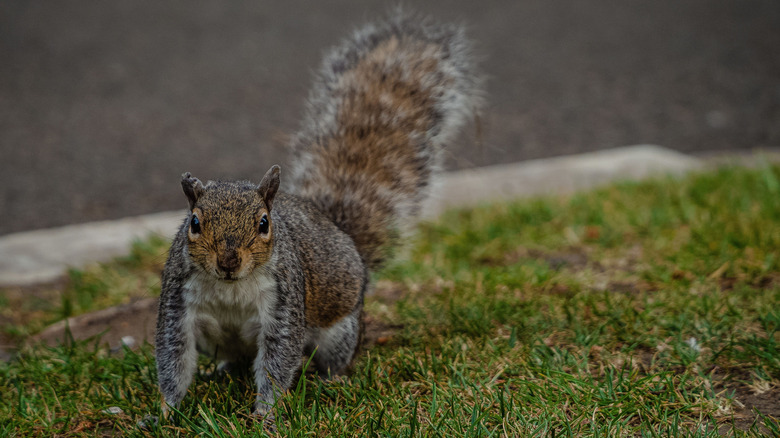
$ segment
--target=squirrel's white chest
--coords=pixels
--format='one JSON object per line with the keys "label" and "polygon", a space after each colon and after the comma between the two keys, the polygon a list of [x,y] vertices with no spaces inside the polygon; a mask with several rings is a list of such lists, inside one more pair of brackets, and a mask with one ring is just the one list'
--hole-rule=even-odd
{"label": "squirrel's white chest", "polygon": [[256,274],[235,282],[227,282],[196,276],[185,284],[185,288],[189,290],[187,302],[187,317],[195,330],[198,349],[205,354],[229,360],[242,356],[253,356],[257,354],[259,336],[270,329],[275,323],[273,311],[277,301],[276,280],[270,275]]}

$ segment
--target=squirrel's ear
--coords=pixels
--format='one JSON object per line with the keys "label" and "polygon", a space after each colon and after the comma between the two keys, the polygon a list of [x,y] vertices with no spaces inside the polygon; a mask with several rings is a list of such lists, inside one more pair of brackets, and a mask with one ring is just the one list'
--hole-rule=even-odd
{"label": "squirrel's ear", "polygon": [[182,175],[181,183],[183,190],[189,201],[190,210],[192,210],[199,197],[203,194],[204,190],[203,183],[202,185],[201,181],[194,177],[188,172],[187,172]]}
{"label": "squirrel's ear", "polygon": [[267,172],[259,184],[257,188],[258,193],[262,196],[268,210],[271,211],[273,200],[280,184],[280,166],[274,164]]}

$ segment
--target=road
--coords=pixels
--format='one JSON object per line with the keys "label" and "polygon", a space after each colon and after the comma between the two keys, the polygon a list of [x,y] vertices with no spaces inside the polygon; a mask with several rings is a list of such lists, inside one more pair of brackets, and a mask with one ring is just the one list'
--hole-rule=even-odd
{"label": "road", "polygon": [[[64,2],[24,1],[0,3],[0,209],[0,234],[80,222],[115,218],[185,207],[179,184],[180,174],[186,169],[202,179],[231,178],[259,179],[272,163],[286,164],[285,139],[296,127],[312,74],[323,51],[340,40],[351,29],[390,10],[382,1],[340,1],[228,2],[219,0],[110,2],[71,0]],[[596,150],[638,143],[652,143],[687,152],[778,147],[780,138],[780,3],[775,0],[614,0],[592,1],[571,0],[483,1],[454,0],[414,5],[420,11],[443,20],[466,22],[486,73],[488,102],[477,128],[472,127],[447,151],[447,167],[453,169]]]}

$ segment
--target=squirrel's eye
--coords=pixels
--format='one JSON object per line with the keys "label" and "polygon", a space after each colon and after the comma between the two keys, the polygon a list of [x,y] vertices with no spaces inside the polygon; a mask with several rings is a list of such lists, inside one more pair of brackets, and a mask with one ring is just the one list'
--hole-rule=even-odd
{"label": "squirrel's eye", "polygon": [[264,213],[260,220],[259,227],[259,232],[262,234],[267,234],[269,230],[269,224],[266,213],[265,215]]}
{"label": "squirrel's eye", "polygon": [[202,231],[201,230],[200,222],[197,216],[193,215],[190,225],[191,227],[191,232],[194,234],[198,234]]}

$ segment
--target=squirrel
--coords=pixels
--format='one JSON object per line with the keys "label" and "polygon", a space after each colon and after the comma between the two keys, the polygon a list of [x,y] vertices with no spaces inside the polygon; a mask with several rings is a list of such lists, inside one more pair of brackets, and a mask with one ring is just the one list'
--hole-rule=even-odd
{"label": "squirrel", "polygon": [[343,373],[355,356],[362,334],[363,300],[370,283],[370,273],[380,268],[404,230],[409,229],[430,189],[432,175],[438,168],[442,146],[453,140],[466,120],[475,116],[481,97],[481,80],[473,64],[470,45],[461,27],[396,13],[383,21],[363,27],[327,54],[316,77],[299,131],[290,139],[293,158],[291,190],[280,192],[280,166],[273,165],[258,184],[242,181],[201,181],[186,172],[180,180],[190,208],[174,239],[163,271],[156,336],[157,371],[164,415],[182,401],[197,369],[198,351],[226,364],[243,360],[251,363],[256,386],[255,415],[274,416],[270,409],[283,392],[290,388],[304,357],[312,357],[315,368],[325,378]]}

